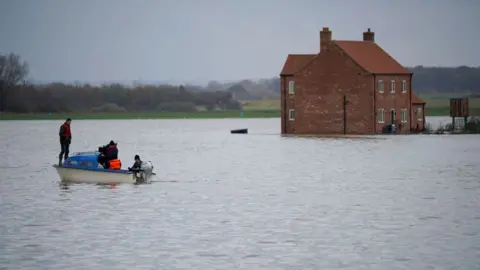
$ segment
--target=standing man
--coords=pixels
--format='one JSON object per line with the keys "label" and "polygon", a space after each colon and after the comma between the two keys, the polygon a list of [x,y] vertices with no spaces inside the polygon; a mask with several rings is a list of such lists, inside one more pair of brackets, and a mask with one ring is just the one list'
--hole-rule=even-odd
{"label": "standing man", "polygon": [[69,150],[69,146],[71,143],[72,136],[71,132],[70,123],[71,125],[71,120],[69,117],[64,124],[60,127],[59,135],[60,139],[61,151],[59,155],[59,166],[62,166],[62,161],[63,155],[65,160],[68,158]]}

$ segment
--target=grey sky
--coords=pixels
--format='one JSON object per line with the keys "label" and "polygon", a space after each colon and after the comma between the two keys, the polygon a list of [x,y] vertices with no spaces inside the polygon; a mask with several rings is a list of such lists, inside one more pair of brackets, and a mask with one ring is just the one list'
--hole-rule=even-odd
{"label": "grey sky", "polygon": [[278,75],[288,53],[317,53],[319,46],[319,32],[322,26],[330,26],[334,39],[361,40],[363,31],[370,27],[375,33],[377,42],[403,65],[480,66],[480,55],[477,48],[480,42],[479,19],[480,1],[472,0],[445,1],[441,0],[334,0],[330,1],[312,0],[167,0],[0,0],[0,52],[16,52],[29,62],[31,69],[30,77],[36,80],[87,81],[93,82],[108,81],[128,81],[137,80],[204,83],[209,80],[234,80],[248,78],[268,78]]}

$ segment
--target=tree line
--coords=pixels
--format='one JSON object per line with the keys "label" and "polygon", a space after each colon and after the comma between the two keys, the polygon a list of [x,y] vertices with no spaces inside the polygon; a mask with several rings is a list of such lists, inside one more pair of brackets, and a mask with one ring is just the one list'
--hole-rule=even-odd
{"label": "tree line", "polygon": [[[279,77],[255,81],[245,80],[237,82],[223,83],[212,81],[205,86],[189,85],[182,86],[168,85],[146,85],[130,86],[118,84],[106,84],[99,86],[88,84],[68,84],[62,83],[34,84],[26,81],[29,71],[28,63],[20,58],[16,53],[0,54],[0,111],[16,112],[20,113],[31,112],[141,112],[145,111],[172,112],[194,112],[200,110],[237,110],[243,108],[239,100],[268,99],[278,99],[280,91],[280,81]],[[418,66],[409,68],[414,74],[413,81],[413,90],[418,93],[450,93],[469,94],[473,96],[480,96],[480,67],[428,67]]]}
{"label": "tree line", "polygon": [[412,83],[413,90],[418,93],[453,93],[466,94],[468,93],[476,96],[480,96],[480,67],[469,67],[465,66],[453,67],[431,67],[415,66],[417,67],[407,68],[414,73]]}
{"label": "tree line", "polygon": [[193,93],[188,91],[182,86],[177,87],[169,85],[151,86],[140,86],[132,88],[114,84],[101,86],[77,85],[54,83],[45,85],[22,84],[10,86],[6,89],[7,95],[4,95],[5,102],[4,111],[19,113],[40,112],[161,112],[195,112],[201,110],[236,110],[241,109],[241,104],[232,98],[232,94],[226,91],[204,92]]}
{"label": "tree line", "polygon": [[53,112],[177,112],[195,112],[201,110],[237,110],[242,108],[241,102],[233,98],[232,92],[223,90],[209,91],[199,91],[193,87],[190,91],[185,86],[163,85],[143,85],[132,87],[116,84],[112,84],[97,86],[86,84],[74,84],[54,83],[38,85],[29,83],[24,80],[28,73],[28,64],[15,54],[0,55],[0,111],[20,113]]}

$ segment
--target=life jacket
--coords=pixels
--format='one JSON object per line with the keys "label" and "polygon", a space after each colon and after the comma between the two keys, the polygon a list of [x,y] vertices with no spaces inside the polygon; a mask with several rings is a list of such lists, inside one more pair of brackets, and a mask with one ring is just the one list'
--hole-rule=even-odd
{"label": "life jacket", "polygon": [[109,161],[108,160],[109,164],[109,165],[108,169],[115,170],[120,170],[121,168],[121,160],[119,159],[114,159]]}
{"label": "life jacket", "polygon": [[63,124],[64,130],[64,134],[63,132],[62,136],[67,137],[71,137],[71,130],[70,126],[66,123]]}

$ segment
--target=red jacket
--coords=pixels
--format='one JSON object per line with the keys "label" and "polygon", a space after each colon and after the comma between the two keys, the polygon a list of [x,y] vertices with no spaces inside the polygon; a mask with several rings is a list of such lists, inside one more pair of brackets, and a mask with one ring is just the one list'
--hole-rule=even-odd
{"label": "red jacket", "polygon": [[66,123],[64,123],[60,128],[59,135],[61,140],[71,140],[72,134],[71,135],[71,130],[70,126]]}

